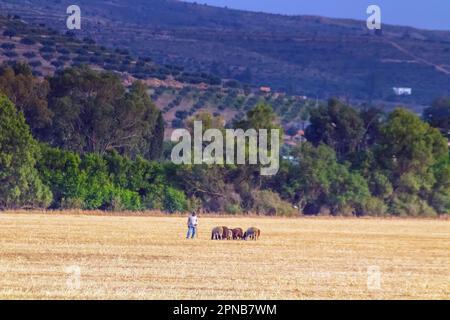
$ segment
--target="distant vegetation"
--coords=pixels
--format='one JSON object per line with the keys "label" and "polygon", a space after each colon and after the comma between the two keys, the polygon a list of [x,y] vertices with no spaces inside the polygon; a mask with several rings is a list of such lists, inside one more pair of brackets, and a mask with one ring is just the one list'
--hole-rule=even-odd
{"label": "distant vegetation", "polygon": [[[266,94],[256,91],[247,91],[243,89],[224,87],[211,87],[205,90],[198,90],[194,88],[185,87],[181,89],[166,87],[152,88],[150,92],[153,101],[162,108],[167,120],[175,124],[180,124],[187,118],[205,110],[217,115],[222,115],[228,120],[234,120],[242,118],[246,113],[258,103],[262,102],[271,105],[282,121],[283,126],[295,125],[299,128],[306,123],[307,118],[307,110],[317,103],[297,96],[292,96],[276,93],[270,93]],[[178,125],[172,125],[175,129]]]}
{"label": "distant vegetation", "polygon": [[61,69],[68,66],[79,66],[83,64],[95,65],[104,69],[128,74],[138,79],[155,78],[163,80],[170,76],[181,82],[193,84],[204,83],[212,85],[221,85],[221,79],[205,72],[187,72],[181,67],[155,64],[150,57],[131,56],[127,49],[108,50],[103,47],[96,45],[95,41],[87,37],[81,39],[74,37],[72,32],[59,33],[52,29],[36,25],[30,26],[17,19],[0,16],[0,33],[10,41],[2,43],[0,53],[15,60],[23,58],[27,61],[31,59],[40,59],[40,63],[33,66],[34,73],[38,75]]}
{"label": "distant vegetation", "polygon": [[[175,65],[184,68],[175,77],[184,82],[195,83],[199,81],[215,83],[217,78],[203,77],[200,73],[210,74],[223,79],[233,79],[254,86],[268,85],[277,91],[326,99],[333,96],[345,97],[355,100],[380,100],[404,104],[427,104],[437,97],[450,94],[450,32],[422,30],[406,27],[383,25],[382,35],[376,35],[368,30],[365,21],[342,20],[310,16],[289,16],[241,11],[179,1],[153,0],[134,0],[132,6],[125,0],[82,1],[84,22],[82,30],[73,32],[86,45],[91,45],[92,41],[104,46],[114,48],[124,48],[113,57],[99,57],[109,67],[128,69],[127,54],[152,58],[156,62],[162,65]],[[65,33],[66,7],[72,3],[68,0],[55,1],[47,0],[31,0],[26,2],[20,2],[0,1],[0,9],[13,15],[18,14],[27,22],[41,23]],[[412,87],[414,95],[407,97],[398,97],[393,94],[392,87]],[[154,76],[160,78],[175,71],[171,68],[160,68],[152,71]],[[150,71],[140,67],[132,71],[139,77]],[[92,57],[85,52],[80,52],[80,63]]]}
{"label": "distant vegetation", "polygon": [[[0,58],[11,63],[19,61],[27,61],[33,74],[40,77],[50,75],[69,67],[87,65],[97,69],[101,69],[114,72],[121,77],[122,82],[129,79],[134,80],[139,79],[145,81],[149,79],[164,81],[161,84],[150,86],[150,93],[155,104],[162,109],[168,127],[180,127],[185,118],[206,109],[212,112],[223,114],[228,120],[240,118],[257,103],[262,101],[272,105],[282,119],[285,125],[302,122],[301,116],[307,103],[303,97],[290,96],[276,92],[265,93],[235,80],[223,80],[209,73],[201,72],[186,72],[183,67],[171,65],[161,65],[153,62],[151,58],[133,56],[125,49],[109,49],[96,45],[92,39],[86,37],[82,39],[75,38],[71,32],[60,34],[51,29],[36,25],[28,25],[15,18],[0,17],[0,30],[8,40],[0,45]],[[170,81],[174,81],[177,85],[183,87],[170,86]],[[197,85],[207,86],[199,89]]]}
{"label": "distant vegetation", "polygon": [[[324,214],[341,215],[436,215],[450,212],[450,163],[448,149],[450,103],[448,98],[440,98],[424,111],[422,119],[406,109],[397,109],[389,113],[375,107],[371,100],[377,98],[376,94],[365,100],[365,89],[360,86],[362,103],[352,107],[334,98],[327,102],[270,90],[265,92],[248,84],[254,81],[253,68],[238,68],[240,77],[230,73],[223,79],[214,75],[222,73],[219,66],[217,72],[166,63],[158,63],[147,55],[133,55],[133,49],[110,49],[96,44],[98,37],[89,35],[80,36],[71,31],[62,34],[44,25],[27,25],[18,16],[0,17],[0,59],[5,62],[0,68],[0,208],[70,208],[116,210],[136,210],[157,209],[172,212],[202,208],[207,211],[231,213],[252,212],[267,215]],[[163,139],[174,128],[190,128],[194,119],[200,119],[218,128],[284,128],[281,171],[275,177],[261,177],[258,166],[176,166],[168,161],[172,144]],[[371,74],[369,84],[378,89],[379,74]],[[198,6],[183,4],[183,8],[197,11]],[[308,73],[298,73],[310,80],[315,77]],[[428,74],[408,69],[415,76]],[[260,31],[253,25],[251,32],[258,35]],[[445,76],[434,89],[447,82]],[[248,13],[249,18],[262,17]],[[163,9],[168,3],[158,2]],[[313,80],[315,87],[323,85]],[[225,11],[235,16],[235,11]],[[282,88],[292,92],[296,89]]]}
{"label": "distant vegetation", "polygon": [[[373,108],[357,110],[332,98],[327,105],[309,106],[305,141],[296,142],[287,152],[278,174],[272,177],[259,176],[259,167],[254,165],[226,166],[211,165],[177,166],[166,160],[170,152],[170,145],[163,146],[163,124],[160,111],[150,101],[142,84],[138,80],[126,91],[117,76],[111,73],[94,71],[86,67],[66,69],[46,79],[35,78],[26,64],[12,64],[0,68],[0,147],[0,208],[71,208],[117,210],[159,209],[171,212],[202,208],[207,211],[228,213],[255,212],[266,215],[325,214],[340,215],[436,215],[450,212],[450,161],[446,138],[433,125],[438,126],[445,134],[450,107],[449,99],[439,99],[424,115],[430,125],[406,109],[398,109],[388,114]],[[176,115],[182,126],[189,128],[193,119],[200,119],[212,127],[255,128],[279,127],[277,116],[270,105],[257,101],[240,117],[225,123],[220,116],[204,112],[193,115],[180,112]]]}

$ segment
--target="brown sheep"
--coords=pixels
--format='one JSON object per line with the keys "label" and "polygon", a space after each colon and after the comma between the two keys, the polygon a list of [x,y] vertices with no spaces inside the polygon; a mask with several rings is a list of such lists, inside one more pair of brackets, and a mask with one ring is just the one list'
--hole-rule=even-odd
{"label": "brown sheep", "polygon": [[222,234],[222,238],[220,239],[225,240],[228,238],[229,231],[230,229],[228,227],[224,226],[222,226],[223,233]]}
{"label": "brown sheep", "polygon": [[244,235],[244,239],[246,240],[250,238],[252,240],[258,240],[260,236],[260,229],[253,227],[251,227],[246,231]]}
{"label": "brown sheep", "polygon": [[233,230],[232,228],[233,235],[233,239],[235,240],[239,240],[243,238],[244,237],[244,233],[242,228],[234,228]]}
{"label": "brown sheep", "polygon": [[221,240],[223,235],[223,227],[217,227],[212,230],[211,240]]}

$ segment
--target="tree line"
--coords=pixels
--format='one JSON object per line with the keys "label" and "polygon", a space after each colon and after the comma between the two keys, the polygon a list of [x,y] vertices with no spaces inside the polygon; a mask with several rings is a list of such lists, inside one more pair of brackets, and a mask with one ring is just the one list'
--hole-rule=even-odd
{"label": "tree line", "polygon": [[[339,215],[434,215],[450,213],[450,166],[447,135],[449,131],[450,99],[439,99],[420,117],[408,110],[399,108],[389,113],[373,108],[356,109],[335,99],[308,111],[308,126],[305,132],[306,141],[284,152],[290,156],[282,159],[279,173],[272,177],[262,177],[258,165],[175,165],[167,160],[170,143],[164,143],[164,122],[161,113],[151,101],[144,85],[138,81],[126,89],[115,74],[82,67],[65,69],[46,79],[35,78],[26,64],[17,64],[0,66],[0,209],[28,208],[126,210],[163,210],[169,212],[201,209],[212,212],[240,213],[251,212],[267,215],[324,214]],[[218,116],[200,113],[186,120],[185,125],[188,129],[195,119],[203,121],[205,130],[210,127],[222,129],[226,127],[264,129],[281,128],[272,106],[259,102],[244,118],[227,124]]]}

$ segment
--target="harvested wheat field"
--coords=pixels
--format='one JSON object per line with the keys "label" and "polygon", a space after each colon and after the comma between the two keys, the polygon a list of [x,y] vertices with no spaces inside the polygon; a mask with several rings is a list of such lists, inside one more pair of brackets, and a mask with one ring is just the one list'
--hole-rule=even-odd
{"label": "harvested wheat field", "polygon": [[[118,299],[347,299],[351,298],[376,299],[396,298],[407,299],[429,298],[436,299],[450,299],[450,220],[356,219],[307,218],[293,219],[271,218],[246,218],[200,217],[199,239],[184,240],[186,217],[166,217],[111,216],[45,213],[0,213],[0,299]],[[210,229],[216,225],[239,226],[243,227],[256,226],[262,230],[260,241],[210,241]]]}

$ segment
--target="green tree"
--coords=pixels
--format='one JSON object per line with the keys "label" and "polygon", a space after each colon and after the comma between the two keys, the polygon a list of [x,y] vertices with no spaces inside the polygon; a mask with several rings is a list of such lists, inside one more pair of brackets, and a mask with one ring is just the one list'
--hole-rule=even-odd
{"label": "green tree", "polygon": [[436,128],[431,127],[410,111],[403,109],[397,109],[389,115],[386,123],[382,126],[379,142],[375,152],[376,157],[379,167],[389,173],[389,178],[393,186],[392,212],[408,214],[408,210],[413,214],[432,212],[427,203],[436,185],[437,180],[442,173],[437,174],[432,168],[440,161],[446,157],[448,153],[447,141]]}
{"label": "green tree", "polygon": [[81,159],[79,155],[73,152],[50,147],[42,144],[41,146],[42,154],[38,162],[37,167],[42,180],[46,185],[50,187],[53,194],[53,200],[52,207],[57,208],[65,207],[70,208],[79,208],[83,207],[87,191],[87,175],[80,169]]}
{"label": "green tree", "polygon": [[305,133],[306,139],[314,145],[317,146],[322,143],[326,144],[335,150],[339,160],[344,160],[348,158],[350,154],[356,152],[363,142],[366,131],[364,127],[364,123],[357,111],[349,106],[346,106],[336,99],[331,99],[326,106],[320,106],[310,111],[310,124]]}
{"label": "green tree", "polygon": [[290,203],[283,201],[280,197],[278,193],[275,193],[269,190],[253,190],[253,198],[254,198],[252,210],[258,214],[266,215],[279,216],[293,216],[299,213],[295,209]]}
{"label": "green tree", "polygon": [[431,106],[427,108],[423,112],[423,119],[427,122],[432,126],[441,130],[447,135],[450,130],[450,98],[442,98],[435,100]]}
{"label": "green tree", "polygon": [[164,130],[165,124],[162,112],[158,112],[158,116],[153,130],[150,137],[147,156],[145,158],[153,160],[158,160],[162,158],[164,149]]}
{"label": "green tree", "polygon": [[188,205],[187,200],[185,194],[181,191],[168,186],[168,187],[165,188],[164,205],[164,210],[171,213],[176,212],[182,212],[186,210]]}
{"label": "green tree", "polygon": [[430,197],[430,202],[432,206],[438,213],[443,214],[450,214],[450,154],[441,160],[433,167],[433,171],[436,179],[436,181],[433,187]]}
{"label": "green tree", "polygon": [[189,197],[196,197],[202,200],[206,209],[213,211],[218,211],[223,210],[223,206],[221,204],[226,197],[226,169],[222,166],[201,164],[203,165],[193,165],[177,166],[176,181],[180,187],[184,190]]}
{"label": "green tree", "polygon": [[[127,138],[127,134],[133,133],[141,136],[137,147],[133,148],[128,145],[121,149],[123,154],[128,154],[132,156],[141,155],[147,159],[160,159],[162,155],[162,150],[164,135],[164,120],[161,112],[152,102],[147,91],[146,85],[138,80],[132,84],[129,94],[125,95],[125,101],[129,106],[118,115],[119,121],[122,131],[119,131],[119,136]],[[137,119],[141,120],[136,124]]]}
{"label": "green tree", "polygon": [[5,95],[0,95],[0,208],[37,207],[47,207],[50,203],[52,199],[52,195],[50,191],[42,182],[35,167],[36,159],[39,155],[39,148],[32,136],[29,128],[25,121],[23,114],[17,111],[12,102]]}
{"label": "green tree", "polygon": [[[266,129],[268,134],[267,138],[269,151],[272,147],[271,141],[272,139],[272,130],[278,130],[279,134],[279,146],[282,147],[284,132],[276,113],[270,105],[263,103],[258,103],[255,107],[247,112],[245,119],[239,121],[234,124],[235,128],[244,130],[253,129],[258,132],[262,129]],[[260,175],[261,165],[252,165],[248,164],[238,166],[237,168],[240,184],[249,184],[248,186],[244,186],[244,188],[261,188],[265,179]],[[246,141],[247,145],[246,151],[248,157],[250,152],[256,152],[259,150],[250,150]],[[249,203],[250,206],[251,201]]]}
{"label": "green tree", "polygon": [[203,131],[202,133],[209,129],[218,129],[222,131],[224,131],[224,129],[225,121],[223,117],[219,116],[215,116],[208,112],[204,111],[202,111],[189,118],[185,121],[187,129],[193,134],[194,128],[194,122],[197,121],[201,121],[202,123],[202,127]]}
{"label": "green tree", "polygon": [[270,105],[263,103],[259,103],[252,109],[247,112],[246,118],[236,123],[235,127],[243,129],[253,129],[257,130],[264,129],[270,130],[271,129],[277,129],[282,130],[282,127],[280,126],[278,118],[272,107]]}
{"label": "green tree", "polygon": [[[394,190],[409,191],[417,191],[422,188],[429,190],[434,182],[433,172],[430,169],[441,159],[446,156],[448,147],[446,139],[441,135],[439,131],[420,120],[420,118],[409,111],[404,109],[397,109],[388,116],[388,120],[381,130],[380,140],[376,152],[376,158],[383,169],[389,170],[393,184]],[[417,181],[418,187],[413,187]]]}
{"label": "green tree", "polygon": [[115,150],[122,154],[131,156],[142,155],[147,158],[153,157],[160,158],[162,150],[163,126],[159,111],[149,98],[145,86],[140,82],[135,82],[127,93],[119,78],[111,73],[94,71],[86,67],[67,69],[50,79],[49,105],[55,116],[45,138],[52,146],[56,146],[82,153],[97,153],[102,155],[111,150]]}
{"label": "green tree", "polygon": [[170,184],[167,179],[167,174],[170,174],[170,168],[161,163],[148,161],[139,156],[133,161],[126,157],[121,156],[116,152],[110,152],[105,157],[108,167],[108,171],[114,185],[120,188],[129,190],[139,195],[141,199],[142,207],[148,209],[157,209],[164,210],[165,187]]}
{"label": "green tree", "polygon": [[45,80],[40,80],[34,77],[28,65],[21,63],[15,63],[10,66],[6,65],[0,66],[0,92],[6,95],[14,103],[18,110],[23,112],[27,122],[31,129],[33,134],[40,132],[43,128],[51,123],[53,115],[47,104],[47,97],[49,89],[49,83]]}
{"label": "green tree", "polygon": [[338,214],[342,213],[355,214],[359,214],[370,197],[369,188],[367,182],[361,175],[356,172],[351,172],[347,166],[338,163],[336,153],[328,146],[321,144],[317,147],[315,147],[309,143],[304,143],[293,151],[296,161],[284,167],[281,171],[281,176],[274,179],[281,179],[276,185],[281,189],[281,194],[297,205],[302,212],[307,212],[318,213],[321,208],[328,208],[331,214]]}

